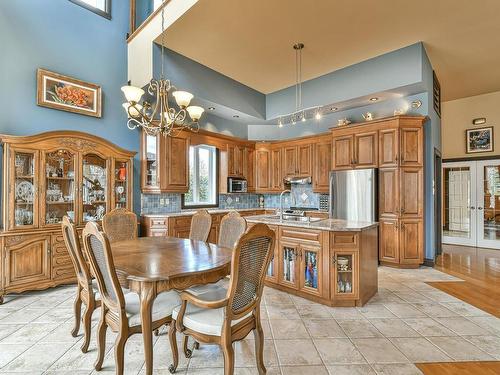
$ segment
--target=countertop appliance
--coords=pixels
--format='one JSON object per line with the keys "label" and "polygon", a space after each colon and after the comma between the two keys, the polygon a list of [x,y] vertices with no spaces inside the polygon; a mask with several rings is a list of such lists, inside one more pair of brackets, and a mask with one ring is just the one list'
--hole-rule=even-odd
{"label": "countertop appliance", "polygon": [[377,169],[372,168],[368,169],[358,169],[330,172],[330,208],[329,212],[330,218],[342,219],[352,221],[357,221],[372,222],[377,221]]}
{"label": "countertop appliance", "polygon": [[228,177],[228,193],[246,193],[247,191],[247,180],[243,178],[240,178]]}

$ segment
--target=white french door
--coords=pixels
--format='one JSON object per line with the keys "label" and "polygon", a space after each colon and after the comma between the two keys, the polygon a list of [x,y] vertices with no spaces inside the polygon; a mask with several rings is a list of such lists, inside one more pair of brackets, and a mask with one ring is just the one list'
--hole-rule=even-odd
{"label": "white french door", "polygon": [[483,161],[472,161],[443,163],[442,177],[443,185],[443,243],[500,249],[500,160],[487,160]]}

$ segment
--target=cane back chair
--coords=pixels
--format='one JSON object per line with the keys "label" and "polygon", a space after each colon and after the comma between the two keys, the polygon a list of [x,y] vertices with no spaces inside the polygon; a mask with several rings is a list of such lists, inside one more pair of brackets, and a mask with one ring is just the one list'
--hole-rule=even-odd
{"label": "cane back chair", "polygon": [[136,239],[137,237],[137,216],[132,212],[123,208],[116,208],[103,216],[102,223],[103,230],[111,243],[120,241]]}
{"label": "cane back chair", "polygon": [[212,218],[208,211],[204,209],[199,210],[193,215],[190,228],[190,232],[189,239],[207,242],[210,231],[212,222]]}

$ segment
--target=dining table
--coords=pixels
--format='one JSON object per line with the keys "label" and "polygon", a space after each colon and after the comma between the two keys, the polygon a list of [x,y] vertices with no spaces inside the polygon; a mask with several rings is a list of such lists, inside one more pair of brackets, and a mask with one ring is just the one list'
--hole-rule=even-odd
{"label": "dining table", "polygon": [[135,239],[111,243],[111,249],[116,270],[126,278],[130,290],[138,294],[140,299],[140,312],[144,345],[146,374],[151,375],[153,370],[153,343],[152,320],[152,306],[157,295],[163,292],[171,290],[181,291],[195,285],[213,283],[227,276],[230,272],[232,253],[231,249],[200,241],[170,237],[140,237]]}

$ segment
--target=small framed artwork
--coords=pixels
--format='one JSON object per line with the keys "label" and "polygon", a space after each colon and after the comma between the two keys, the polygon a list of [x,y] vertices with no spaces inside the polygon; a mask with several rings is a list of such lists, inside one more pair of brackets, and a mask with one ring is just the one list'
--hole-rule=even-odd
{"label": "small framed artwork", "polygon": [[96,117],[101,117],[101,87],[97,85],[52,72],[42,69],[37,69],[37,104],[46,107]]}
{"label": "small framed artwork", "polygon": [[494,150],[493,139],[493,127],[484,127],[486,128],[470,129],[466,129],[466,152],[471,153],[490,152]]}

